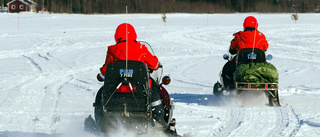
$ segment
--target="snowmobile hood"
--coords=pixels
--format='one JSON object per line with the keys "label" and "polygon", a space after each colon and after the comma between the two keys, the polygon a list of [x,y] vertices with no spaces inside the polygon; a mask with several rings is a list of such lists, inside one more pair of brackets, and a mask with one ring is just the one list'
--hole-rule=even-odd
{"label": "snowmobile hood", "polygon": [[134,42],[137,38],[137,35],[134,28],[131,24],[127,23],[122,23],[124,24],[121,24],[117,27],[114,38],[115,38],[115,40],[117,43],[120,42],[128,40],[134,40]]}

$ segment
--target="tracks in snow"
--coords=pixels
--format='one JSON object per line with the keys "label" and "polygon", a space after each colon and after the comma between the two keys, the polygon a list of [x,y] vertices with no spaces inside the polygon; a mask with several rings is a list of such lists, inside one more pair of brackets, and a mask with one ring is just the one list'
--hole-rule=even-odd
{"label": "tracks in snow", "polygon": [[230,112],[230,118],[226,126],[221,127],[221,132],[219,132],[216,136],[224,137],[228,136],[243,123],[245,115],[245,113],[241,108],[235,107],[237,108],[229,108],[231,109]]}
{"label": "tracks in snow", "polygon": [[[46,48],[40,43],[36,44],[37,49],[26,49],[25,51],[15,50],[3,55],[0,55],[0,59],[12,58],[16,58],[25,62],[26,62],[23,71],[16,74],[17,75],[21,73],[25,80],[17,81],[16,85],[12,88],[12,92],[8,92],[7,96],[0,101],[0,106],[7,106],[6,111],[0,114],[1,117],[5,116],[5,120],[13,120],[13,123],[19,123],[18,127],[13,124],[5,126],[9,130],[19,130],[29,132],[42,132],[54,134],[59,131],[60,122],[67,122],[66,117],[82,114],[84,112],[75,112],[82,107],[74,108],[80,104],[84,106],[82,102],[74,103],[75,101],[82,100],[89,94],[80,92],[77,90],[92,91],[88,89],[88,85],[94,84],[89,81],[80,80],[84,76],[89,74],[94,66],[90,65],[85,65],[82,60],[86,59],[87,56],[93,55],[97,48],[91,47],[87,48],[84,46],[74,48],[82,51],[75,53],[68,53],[69,49],[65,48],[68,46],[58,47],[52,47]],[[81,93],[82,99],[76,97]],[[51,41],[52,43],[56,43],[55,41]],[[27,71],[31,73],[23,73]],[[27,119],[20,120],[25,117]],[[19,122],[15,122],[15,120],[19,120]],[[68,58],[68,61],[63,59]],[[61,50],[60,48],[68,50]],[[69,110],[71,106],[73,109]],[[75,59],[69,59],[70,57]],[[78,99],[74,101],[73,99]]]}
{"label": "tracks in snow", "polygon": [[[292,107],[283,107],[265,108],[261,108],[265,111],[271,111],[265,113],[261,111],[254,112],[254,108],[232,107],[226,112],[229,113],[229,117],[228,121],[219,128],[217,133],[213,136],[219,136],[223,137],[230,136],[248,136],[255,135],[260,133],[261,136],[270,137],[289,136],[293,136],[300,130],[302,123],[295,111]],[[259,123],[256,119],[261,120],[261,125],[252,125],[249,123]],[[262,115],[257,115],[253,113],[259,113]],[[254,116],[259,118],[251,118]],[[253,119],[255,121],[249,121]]]}
{"label": "tracks in snow", "polygon": [[275,108],[274,108],[277,117],[276,118],[276,122],[274,126],[276,126],[270,131],[267,136],[273,137],[274,136],[284,136],[284,132],[288,126],[290,121],[290,117],[289,114],[290,112],[287,107],[277,107]]}

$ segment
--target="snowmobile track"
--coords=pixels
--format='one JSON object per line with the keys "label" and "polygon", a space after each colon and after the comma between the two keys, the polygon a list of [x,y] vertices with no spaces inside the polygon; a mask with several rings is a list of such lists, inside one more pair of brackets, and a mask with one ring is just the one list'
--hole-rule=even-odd
{"label": "snowmobile track", "polygon": [[288,109],[284,107],[275,107],[274,109],[276,113],[277,118],[276,119],[275,127],[269,132],[267,136],[273,137],[274,136],[283,136],[283,133],[284,131],[287,127],[289,123],[290,118],[289,115]]}
{"label": "snowmobile track", "polygon": [[243,123],[245,114],[243,113],[245,113],[242,108],[237,108],[233,107],[235,108],[229,108],[230,114],[229,112],[230,116],[228,117],[230,117],[229,121],[226,126],[223,126],[219,129],[221,129],[221,133],[220,131],[217,135],[214,136],[226,137],[228,136],[235,130]]}
{"label": "snowmobile track", "polygon": [[303,120],[300,120],[297,113],[295,111],[291,106],[290,109],[290,110],[294,117],[295,118],[291,118],[292,120],[296,120],[296,125],[290,133],[291,133],[290,136],[294,136],[296,133],[297,132],[300,130],[302,124],[304,124]]}
{"label": "snowmobile track", "polygon": [[[276,117],[277,115],[275,126],[275,127],[266,135],[271,137],[278,136],[294,136],[296,132],[300,130],[302,123],[295,111],[292,107],[275,107],[274,109],[276,113]],[[295,125],[290,125],[290,123],[292,124],[291,120],[295,121]]]}

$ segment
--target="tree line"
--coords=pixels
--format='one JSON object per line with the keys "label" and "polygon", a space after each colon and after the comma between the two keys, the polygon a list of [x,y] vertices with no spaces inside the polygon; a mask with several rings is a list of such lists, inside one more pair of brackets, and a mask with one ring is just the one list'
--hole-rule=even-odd
{"label": "tree line", "polygon": [[[250,12],[273,13],[277,12],[280,13],[297,12],[301,13],[308,12],[319,12],[320,6],[320,0],[32,0],[38,4],[37,9],[39,11],[45,8],[48,11],[54,13],[74,13],[89,14],[100,13],[104,14],[121,13],[125,13],[127,5],[128,13],[175,13],[179,12],[184,13],[223,13],[246,12]],[[5,5],[12,0],[0,0],[0,3]]]}

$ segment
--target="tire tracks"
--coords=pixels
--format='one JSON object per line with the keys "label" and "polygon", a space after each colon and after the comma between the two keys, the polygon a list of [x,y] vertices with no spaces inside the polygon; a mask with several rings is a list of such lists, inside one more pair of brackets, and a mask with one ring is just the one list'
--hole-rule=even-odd
{"label": "tire tracks", "polygon": [[[50,51],[44,50],[35,52],[29,55],[24,54],[22,57],[27,60],[32,68],[29,70],[34,70],[35,75],[34,78],[29,81],[24,82],[18,89],[20,89],[21,94],[16,101],[16,105],[23,101],[22,97],[28,101],[24,106],[30,108],[28,114],[31,119],[30,121],[26,121],[25,124],[31,126],[33,131],[36,131],[44,127],[48,127],[46,132],[54,134],[58,131],[61,122],[65,115],[61,112],[66,111],[64,107],[66,101],[62,99],[67,98],[72,90],[64,94],[64,87],[74,84],[75,80],[77,79],[77,75],[81,72],[87,72],[92,69],[92,66],[79,67],[75,68],[68,66],[65,60],[61,60],[61,58],[51,55]],[[92,54],[92,49],[87,52],[75,56],[80,59],[74,61],[77,62],[89,54]],[[76,89],[76,87],[70,89]]]}
{"label": "tire tracks", "polygon": [[266,135],[270,137],[279,136],[284,136],[284,132],[287,127],[288,127],[290,119],[288,110],[284,107],[275,107],[274,109],[276,113],[277,118],[276,119],[275,127]]}
{"label": "tire tracks", "polygon": [[[293,107],[275,107],[273,108],[274,112],[270,113],[264,113],[270,115],[275,115],[273,116],[268,116],[261,120],[263,121],[262,122],[266,121],[263,119],[268,118],[272,121],[275,121],[269,126],[274,125],[272,128],[266,127],[265,128],[259,127],[258,126],[256,130],[258,129],[267,131],[266,135],[262,132],[261,131],[261,136],[271,137],[290,136],[294,136],[298,133],[301,128],[303,124],[306,124],[317,127],[320,125],[316,123],[313,123],[299,119],[299,116],[295,111]],[[234,134],[238,134],[240,130],[243,131],[243,135],[250,135],[251,130],[252,132],[252,127],[247,125],[242,125],[245,123],[253,123],[250,121],[246,121],[249,120],[256,120],[256,118],[254,119],[250,119],[251,115],[251,113],[253,114],[257,112],[252,112],[246,113],[247,109],[240,107],[231,107],[227,113],[228,114],[229,114],[227,121],[216,131],[219,131],[215,133],[211,136],[217,136],[221,137],[234,136]],[[269,110],[273,110],[271,109],[267,109],[266,107],[265,111]],[[262,112],[260,111],[256,111],[260,113]],[[251,109],[253,108],[249,109],[247,110],[253,110]],[[261,116],[255,115],[259,117]],[[245,119],[245,117],[249,117]],[[244,129],[246,130],[241,130]]]}
{"label": "tire tracks", "polygon": [[290,107],[291,109],[290,110],[294,117],[292,120],[296,121],[296,126],[294,127],[292,132],[289,133],[291,133],[290,136],[294,136],[296,133],[297,132],[299,131],[303,123],[303,121],[299,119],[299,116],[298,115],[292,107]]}
{"label": "tire tracks", "polygon": [[35,67],[35,68],[41,72],[42,72],[42,69],[39,64],[34,61],[34,59],[32,59],[32,58],[25,55],[22,55],[23,57],[29,61],[31,65]]}
{"label": "tire tracks", "polygon": [[219,127],[221,128],[219,130],[220,132],[213,136],[225,137],[229,136],[232,132],[238,128],[244,121],[244,120],[245,113],[242,108],[236,107],[231,107],[233,108],[229,108],[230,114],[230,118],[226,126]]}
{"label": "tire tracks", "polygon": [[274,128],[266,135],[272,137],[285,136],[294,136],[300,129],[303,123],[299,118],[293,107],[275,107],[274,109],[276,113],[276,117],[277,116]]}

